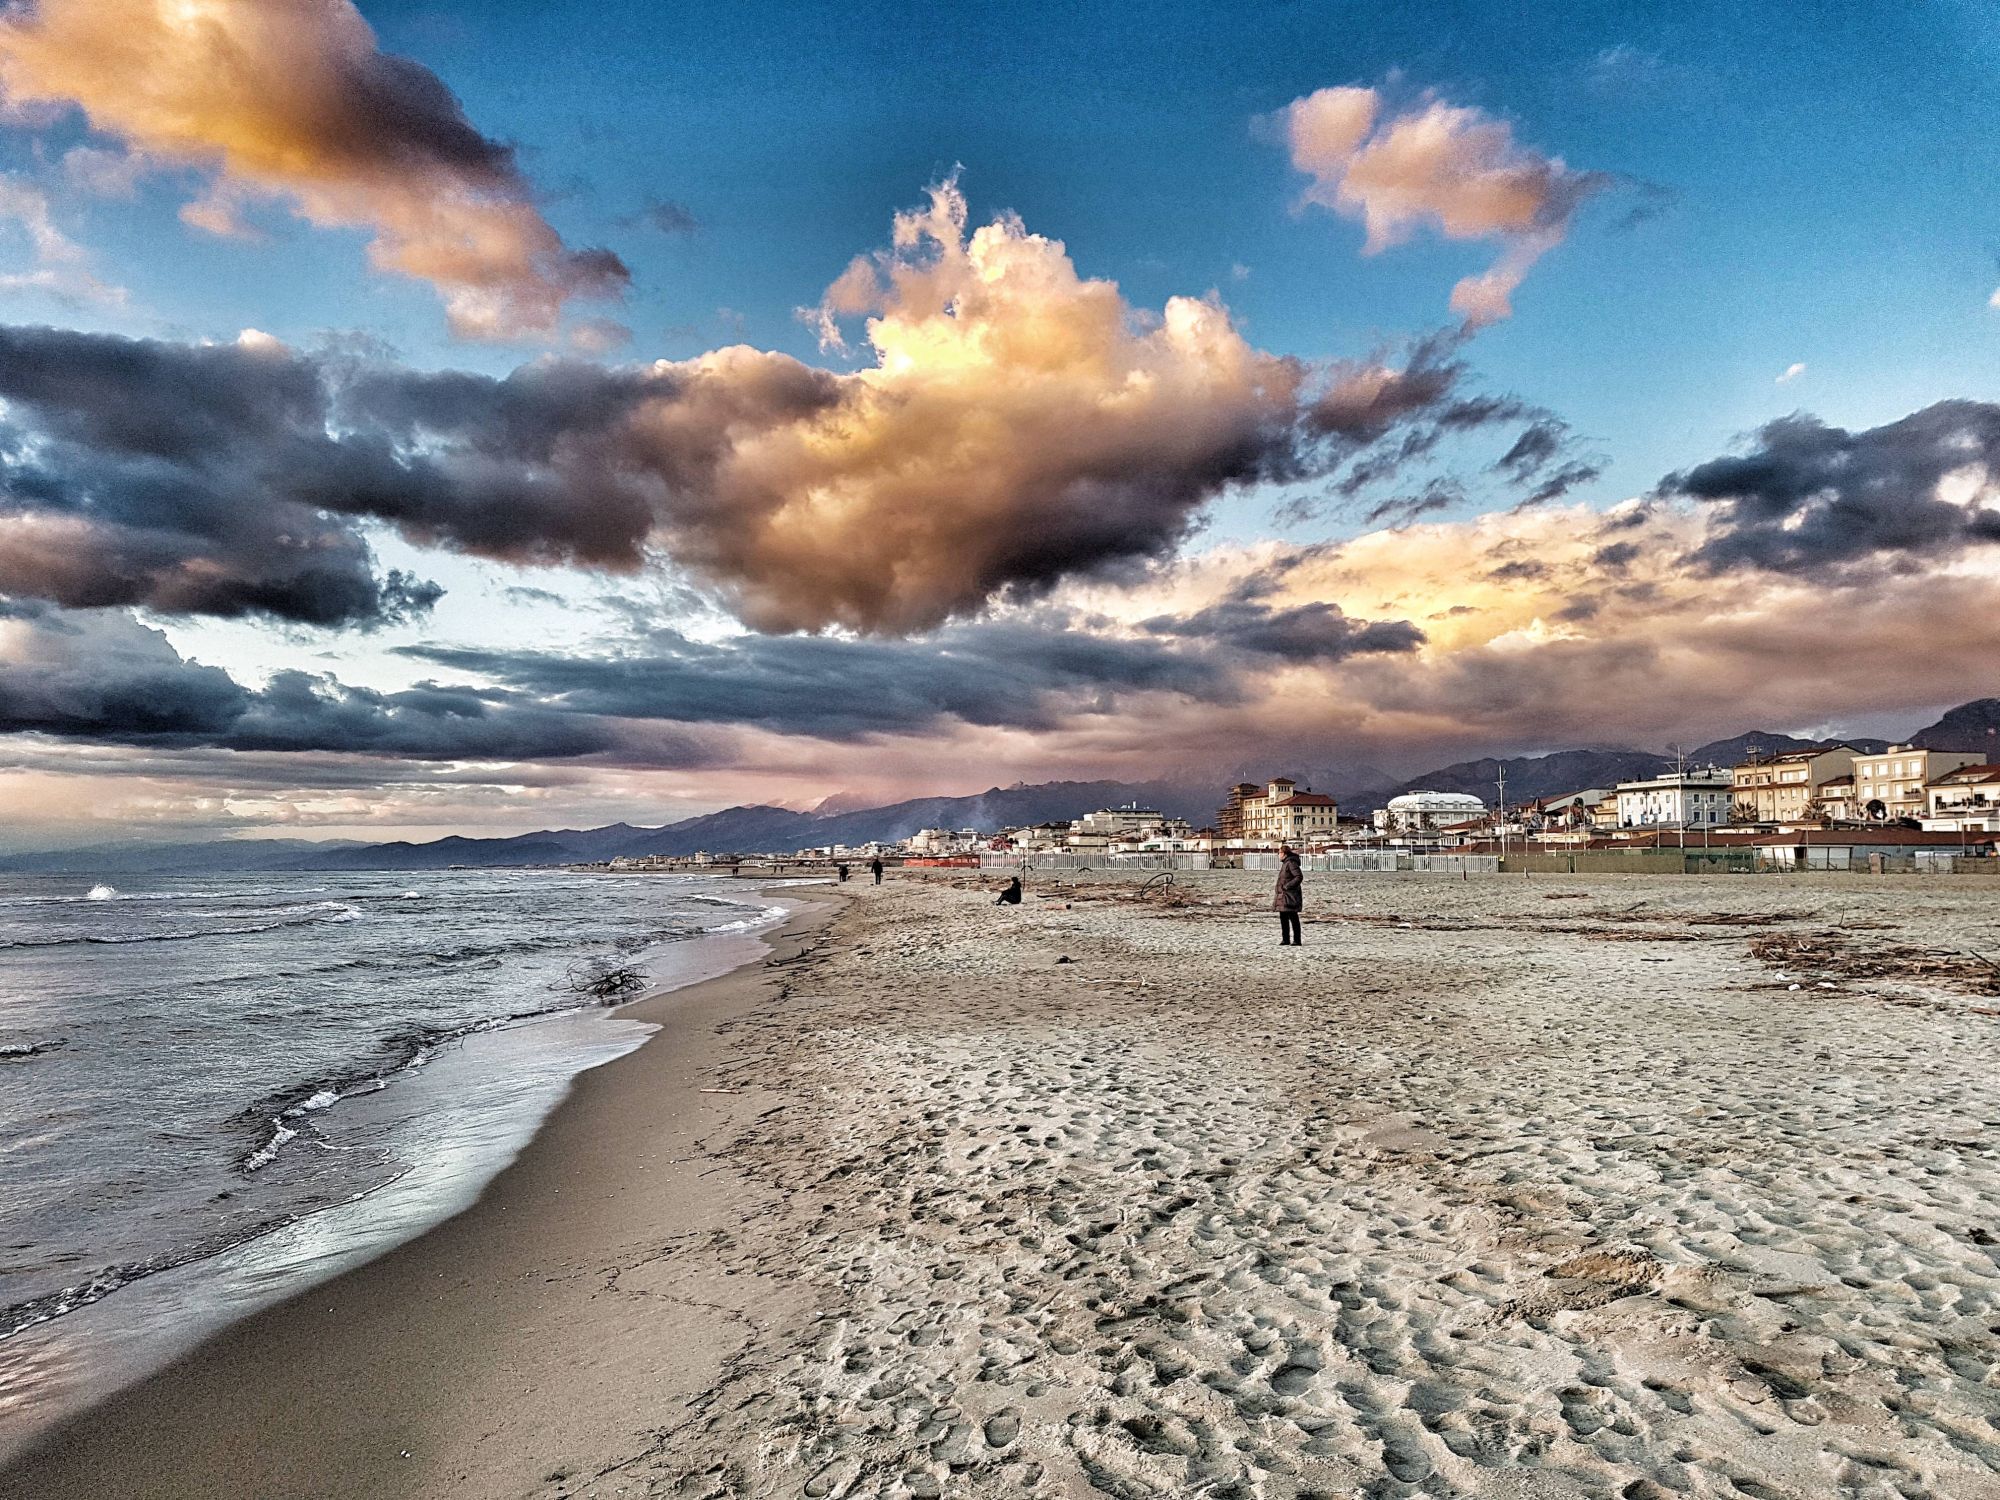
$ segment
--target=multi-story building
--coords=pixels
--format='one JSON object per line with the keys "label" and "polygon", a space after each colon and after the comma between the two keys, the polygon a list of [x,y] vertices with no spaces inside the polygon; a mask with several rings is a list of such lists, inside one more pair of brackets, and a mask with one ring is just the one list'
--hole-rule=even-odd
{"label": "multi-story building", "polygon": [[1135,803],[1115,809],[1098,809],[1071,823],[1072,837],[1094,840],[1101,837],[1108,840],[1121,839],[1157,828],[1169,821],[1158,809],[1141,808]]}
{"label": "multi-story building", "polygon": [[1717,827],[1728,821],[1733,792],[1732,773],[1715,766],[1666,772],[1654,778],[1621,783],[1616,788],[1618,824],[1621,828],[1674,827],[1688,828]]}
{"label": "multi-story building", "polygon": [[1933,832],[1984,833],[2000,832],[2000,765],[1973,764],[1947,772],[1928,785],[1922,829]]}
{"label": "multi-story building", "polygon": [[1241,798],[1241,842],[1253,845],[1333,839],[1338,824],[1338,810],[1335,798],[1299,789],[1296,781],[1283,777],[1270,780],[1262,795]]}
{"label": "multi-story building", "polygon": [[1242,841],[1244,834],[1244,807],[1247,800],[1263,796],[1264,789],[1261,784],[1244,782],[1231,787],[1225,805],[1217,811],[1216,835],[1218,842]]}
{"label": "multi-story building", "polygon": [[1737,822],[1783,824],[1800,823],[1819,818],[1817,807],[1823,788],[1836,778],[1851,775],[1858,752],[1849,746],[1837,745],[1814,750],[1788,752],[1739,764],[1732,769],[1732,811]]}
{"label": "multi-story building", "polygon": [[1824,821],[1839,823],[1858,821],[1860,816],[1856,801],[1856,782],[1852,774],[1830,778],[1820,787],[1814,809],[1814,815]]}
{"label": "multi-story building", "polygon": [[1891,821],[1904,818],[1919,819],[1926,813],[1926,788],[1949,773],[1983,761],[1978,753],[1926,750],[1900,744],[1878,754],[1857,755],[1854,762],[1855,791],[1854,800],[1859,818],[1868,821]]}

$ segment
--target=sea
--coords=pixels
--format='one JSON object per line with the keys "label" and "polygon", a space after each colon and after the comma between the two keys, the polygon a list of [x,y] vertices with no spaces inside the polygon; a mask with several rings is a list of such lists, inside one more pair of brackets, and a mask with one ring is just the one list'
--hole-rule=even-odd
{"label": "sea", "polygon": [[218,1327],[384,1251],[464,1207],[517,1154],[578,1073],[628,1052],[656,1028],[618,1013],[620,1001],[720,974],[762,951],[754,935],[782,918],[786,906],[722,877],[463,870],[416,874],[213,874],[161,877],[0,876],[0,1459],[45,1426],[169,1360]]}

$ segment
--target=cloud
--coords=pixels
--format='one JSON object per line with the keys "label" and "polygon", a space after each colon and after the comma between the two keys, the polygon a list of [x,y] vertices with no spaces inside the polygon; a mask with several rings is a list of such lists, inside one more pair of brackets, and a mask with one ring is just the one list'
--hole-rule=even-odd
{"label": "cloud", "polygon": [[1802,362],[1793,362],[1781,374],[1776,377],[1774,383],[1780,385],[1789,384],[1805,373],[1807,366]]}
{"label": "cloud", "polygon": [[424,760],[558,759],[609,753],[621,743],[613,725],[508,699],[506,694],[426,683],[398,692],[377,692],[298,671],[279,672],[261,689],[246,688],[219,669],[183,659],[160,632],[115,611],[42,611],[0,618],[0,733],[38,733],[87,742],[260,751],[339,753]]}
{"label": "cloud", "polygon": [[1363,222],[1368,233],[1363,253],[1374,254],[1404,241],[1426,224],[1453,240],[1499,240],[1503,253],[1488,271],[1462,279],[1452,292],[1451,309],[1474,329],[1511,315],[1510,297],[1537,259],[1561,242],[1579,205],[1612,182],[1605,174],[1571,170],[1559,157],[1545,156],[1516,144],[1510,123],[1431,97],[1400,113],[1388,114],[1383,94],[1372,88],[1334,86],[1297,99],[1280,114],[1293,166],[1312,179],[1302,199]]}
{"label": "cloud", "polygon": [[1111,713],[1126,696],[1171,697],[1220,707],[1245,701],[1265,669],[1415,649],[1423,634],[1402,621],[1356,621],[1323,604],[1271,609],[1247,588],[1193,616],[1156,616],[1131,633],[1073,612],[1042,610],[949,627],[919,641],[750,636],[706,644],[667,629],[650,630],[638,649],[605,656],[438,646],[399,647],[399,656],[486,683],[422,681],[399,692],[381,692],[298,671],[278,671],[263,688],[247,688],[219,669],[181,658],[163,634],[121,612],[0,604],[0,733],[38,733],[82,742],[291,754],[341,754],[420,761],[594,759],[610,764],[694,763],[709,753],[698,740],[641,727],[641,721],[767,731],[836,742],[934,732],[949,724],[1052,731],[1082,712]]}
{"label": "cloud", "polygon": [[634,218],[634,222],[645,225],[667,236],[684,236],[696,234],[703,226],[688,206],[676,201],[661,199],[649,199]]}
{"label": "cloud", "polygon": [[336,513],[403,479],[373,445],[344,443],[328,434],[328,396],[317,367],[262,335],[248,335],[233,345],[188,346],[51,330],[0,328],[0,592],[73,606],[141,605],[167,613],[256,614],[316,625],[375,624],[423,610],[439,596],[438,587],[395,571],[377,574],[368,543],[352,521]]}
{"label": "cloud", "polygon": [[1878,569],[1922,558],[1949,558],[2000,541],[2000,404],[1949,399],[1879,427],[1851,433],[1800,413],[1761,427],[1747,451],[1669,474],[1657,486],[1659,494],[1693,500],[1713,510],[1712,524],[1693,561],[1712,572],[1747,567],[1779,572],[1807,572],[1842,566]]}
{"label": "cloud", "polygon": [[116,137],[149,163],[213,169],[216,183],[183,217],[210,232],[236,233],[246,201],[275,196],[316,226],[368,230],[370,259],[378,268],[429,282],[440,293],[455,332],[474,339],[549,334],[569,300],[618,295],[630,279],[622,263],[606,250],[570,250],[542,215],[510,149],[479,133],[438,77],[409,59],[382,53],[361,12],[343,0],[40,0],[0,15],[0,88],[16,104],[75,104],[97,130]]}
{"label": "cloud", "polygon": [[637,571],[662,554],[759,630],[921,631],[1008,599],[1031,599],[1064,579],[1168,555],[1193,533],[1208,502],[1235,486],[1321,475],[1419,427],[1458,432],[1526,410],[1502,398],[1467,396],[1451,339],[1424,341],[1399,368],[1379,359],[1317,368],[1250,347],[1218,302],[1180,296],[1152,315],[1131,308],[1113,283],[1079,277],[1064,248],[1005,216],[969,233],[963,196],[950,181],[895,224],[894,241],[824,305],[828,318],[864,316],[870,363],[846,374],[738,345],[684,361],[615,368],[544,358],[503,377],[414,371],[362,353],[297,354],[270,340],[198,347],[33,329],[0,330],[12,563],[0,551],[0,588],[69,603],[141,603],[164,610],[268,613],[317,623],[362,622],[423,602],[409,579],[393,598],[371,574],[365,523],[388,524],[414,543],[512,563]]}
{"label": "cloud", "polygon": [[0,174],[0,225],[12,225],[19,231],[32,255],[32,268],[0,273],[0,290],[40,291],[65,301],[121,306],[129,299],[126,289],[105,283],[89,270],[85,253],[55,223],[46,192],[17,176]]}

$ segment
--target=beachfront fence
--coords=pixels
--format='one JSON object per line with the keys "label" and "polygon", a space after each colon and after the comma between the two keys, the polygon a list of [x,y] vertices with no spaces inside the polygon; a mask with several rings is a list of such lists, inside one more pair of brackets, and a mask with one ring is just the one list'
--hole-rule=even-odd
{"label": "beachfront fence", "polygon": [[981,873],[1009,874],[1022,872],[1077,873],[1088,871],[1116,872],[1201,871],[1210,869],[1210,856],[1205,852],[1123,854],[1050,852],[987,851],[980,854]]}
{"label": "beachfront fence", "polygon": [[[1301,855],[1303,870],[1314,872],[1420,873],[1454,875],[1499,873],[1498,856],[1402,852],[1390,850],[1373,850]],[[1276,853],[1246,852],[1242,857],[1242,869],[1275,873],[1279,857]]]}

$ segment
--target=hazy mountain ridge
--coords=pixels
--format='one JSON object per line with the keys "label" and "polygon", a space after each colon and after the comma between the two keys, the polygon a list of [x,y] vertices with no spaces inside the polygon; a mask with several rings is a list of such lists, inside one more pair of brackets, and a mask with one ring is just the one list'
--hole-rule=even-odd
{"label": "hazy mountain ridge", "polygon": [[[1183,766],[1170,778],[1143,782],[1065,781],[996,787],[971,795],[915,798],[884,806],[857,808],[852,794],[831,795],[809,812],[762,804],[733,807],[655,828],[619,823],[591,829],[545,830],[503,838],[450,837],[427,842],[317,844],[300,840],[237,840],[176,844],[128,843],[0,857],[0,872],[110,875],[148,871],[438,869],[460,865],[494,867],[598,862],[620,857],[788,851],[803,847],[895,841],[928,827],[991,829],[1045,821],[1066,821],[1099,807],[1138,803],[1199,826],[1210,824],[1231,783],[1262,777],[1240,767],[1233,774],[1205,775]],[[1673,767],[1673,753],[1602,747],[1458,762],[1393,785],[1379,768],[1277,767],[1273,771],[1335,794],[1349,813],[1364,815],[1396,794],[1412,790],[1464,791],[1492,805],[1504,767],[1509,805],[1657,774]],[[1984,750],[2000,760],[2000,697],[1963,703],[1908,739],[1920,748]],[[1686,750],[1686,763],[1732,765],[1754,749],[1767,755],[1840,742],[1868,752],[1885,748],[1888,742],[1859,736],[1818,742],[1769,731],[1753,731]]]}

